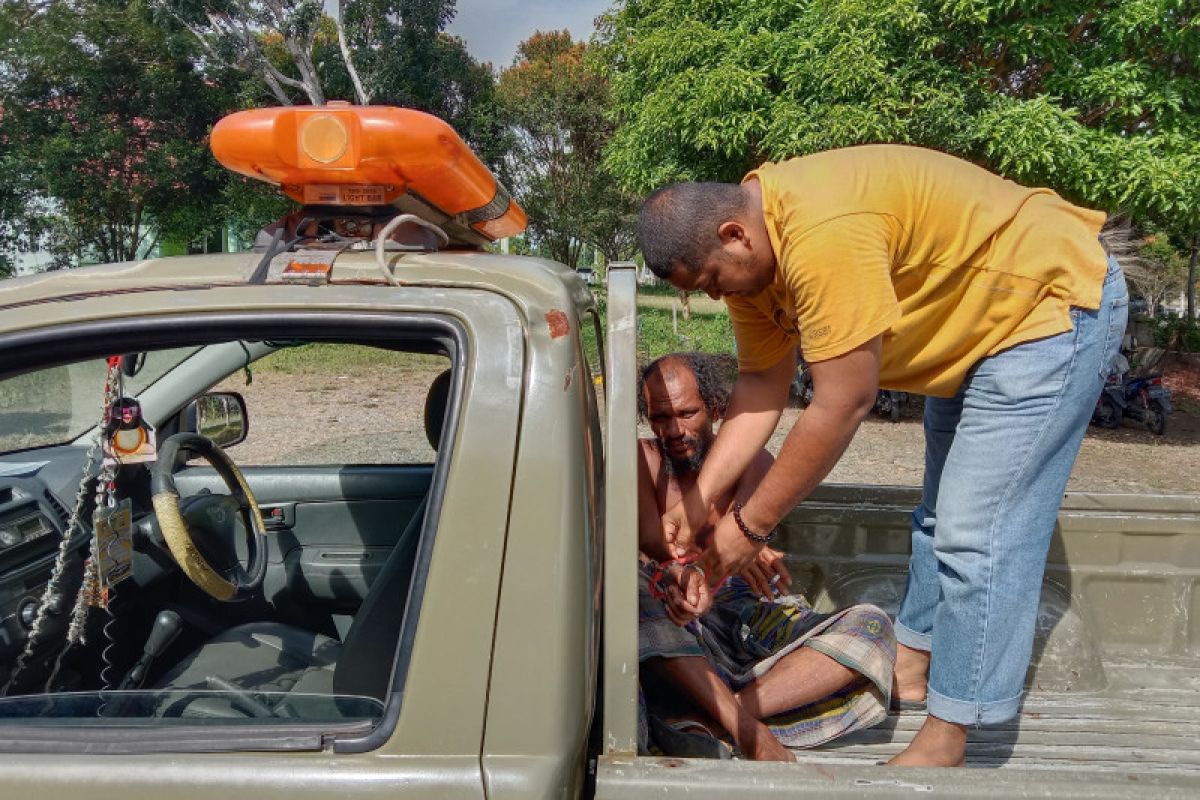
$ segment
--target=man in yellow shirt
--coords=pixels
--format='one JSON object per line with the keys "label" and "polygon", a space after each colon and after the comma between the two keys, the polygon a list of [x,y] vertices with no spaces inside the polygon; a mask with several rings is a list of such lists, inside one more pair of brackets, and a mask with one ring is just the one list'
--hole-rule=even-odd
{"label": "man in yellow shirt", "polygon": [[[922,504],[914,511],[909,583],[897,621],[896,700],[927,701],[929,717],[910,746],[890,763],[954,766],[964,761],[967,726],[1002,722],[1016,716],[1031,649],[1041,578],[1059,504],[1090,415],[1125,328],[1128,298],[1120,268],[1097,238],[1105,215],[1069,204],[1050,190],[1024,187],[940,152],[895,145],[871,145],[823,153],[758,168],[739,184],[681,183],[658,189],[643,205],[637,236],[648,267],[676,287],[725,298],[734,328],[740,369],[727,416],[693,491],[663,516],[664,534],[679,552],[688,549],[709,511],[710,499],[723,495],[770,437],[784,407],[799,348],[810,365],[815,396],[785,440],[778,458],[751,497],[722,518],[700,563],[712,584],[754,559],[786,513],[820,483],[842,455],[881,387],[929,395],[925,413],[926,459]],[[700,608],[712,595],[696,585],[687,599]]]}

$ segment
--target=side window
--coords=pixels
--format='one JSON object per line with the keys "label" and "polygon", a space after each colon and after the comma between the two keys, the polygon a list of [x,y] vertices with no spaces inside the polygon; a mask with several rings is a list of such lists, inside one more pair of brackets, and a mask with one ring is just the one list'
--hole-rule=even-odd
{"label": "side window", "polygon": [[433,463],[436,455],[428,440],[425,423],[426,405],[432,383],[451,365],[445,357],[348,344],[314,343],[285,347],[249,365],[249,375],[238,370],[212,390],[241,393],[248,410],[248,435],[245,441],[230,448],[230,455],[242,466]]}
{"label": "side window", "polygon": [[[203,391],[217,375],[227,376],[209,391],[238,392],[246,402],[248,439],[228,448],[236,465],[279,467],[244,474],[265,517],[266,536],[252,537],[234,477],[198,462],[170,471],[170,482],[149,472],[174,460],[129,461],[107,481],[102,507],[93,507],[93,478],[101,467],[86,435],[103,413],[111,367],[100,357],[0,379],[0,525],[0,746],[20,737],[21,725],[52,725],[70,740],[71,730],[133,720],[143,747],[150,731],[203,726],[316,724],[333,731],[381,720],[393,672],[414,650],[398,647],[418,583],[427,509],[439,500],[437,449],[451,392],[451,357],[364,345],[267,342],[248,337],[139,355],[140,370],[121,381],[128,407],[144,408],[159,430],[221,418],[229,406]],[[407,346],[455,352],[450,336],[411,333]],[[164,420],[153,413],[175,413],[200,394],[202,408]]]}

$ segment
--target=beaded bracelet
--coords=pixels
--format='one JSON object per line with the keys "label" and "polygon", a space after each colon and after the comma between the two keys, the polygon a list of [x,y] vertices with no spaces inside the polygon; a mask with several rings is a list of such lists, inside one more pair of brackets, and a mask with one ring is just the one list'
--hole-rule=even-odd
{"label": "beaded bracelet", "polygon": [[743,508],[743,504],[739,502],[735,502],[733,508],[733,516],[736,523],[744,536],[753,541],[760,544],[767,544],[774,540],[777,532],[777,528],[772,530],[766,535],[757,534],[751,531],[742,518],[741,512]]}

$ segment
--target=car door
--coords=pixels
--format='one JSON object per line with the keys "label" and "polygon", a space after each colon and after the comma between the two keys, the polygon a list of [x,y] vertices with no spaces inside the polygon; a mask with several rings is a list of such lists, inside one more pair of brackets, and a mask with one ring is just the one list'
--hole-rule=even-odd
{"label": "car door", "polygon": [[[449,343],[452,379],[443,441],[432,464],[414,576],[405,596],[393,599],[404,616],[390,690],[373,718],[336,724],[292,718],[254,719],[232,724],[227,720],[140,718],[136,720],[0,715],[0,796],[123,798],[167,792],[174,797],[209,797],[248,793],[261,798],[395,795],[399,791],[430,797],[483,797],[480,761],[496,603],[512,484],[511,471],[500,467],[513,462],[525,383],[523,318],[512,302],[487,289],[382,288],[375,286],[290,287],[206,287],[205,291],[147,291],[124,296],[119,306],[100,296],[79,297],[53,308],[52,320],[10,317],[0,332],[0,371],[25,369],[37,353],[60,359],[117,352],[131,339],[148,348],[197,336],[206,340],[296,335],[353,342],[356,336],[376,339],[394,327],[402,334],[416,325],[439,330]],[[381,546],[389,532],[383,516],[400,517],[426,479],[421,469],[356,467],[316,467],[308,481],[303,465],[267,466],[255,478],[263,505],[295,503],[292,527],[299,550],[343,547],[345,538],[319,530],[350,520],[353,548]],[[147,414],[178,413],[149,399]],[[370,487],[391,481],[396,484],[380,492]]]}

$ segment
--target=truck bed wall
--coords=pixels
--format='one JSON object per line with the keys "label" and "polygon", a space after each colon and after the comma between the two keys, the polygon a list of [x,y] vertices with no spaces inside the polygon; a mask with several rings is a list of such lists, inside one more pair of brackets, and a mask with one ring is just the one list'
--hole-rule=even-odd
{"label": "truck bed wall", "polygon": [[[1103,659],[1146,660],[1187,668],[1200,667],[1200,592],[1195,591],[1200,570],[1200,495],[1067,494],[1050,547],[1039,612],[1033,659],[1026,684],[1031,688],[1055,692],[1102,691],[1107,683]],[[779,547],[787,552],[796,590],[822,610],[868,601],[894,615],[903,596],[909,552],[911,513],[919,501],[920,491],[911,488],[826,485],[799,506],[785,520]]]}

